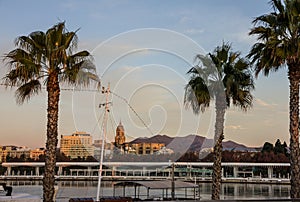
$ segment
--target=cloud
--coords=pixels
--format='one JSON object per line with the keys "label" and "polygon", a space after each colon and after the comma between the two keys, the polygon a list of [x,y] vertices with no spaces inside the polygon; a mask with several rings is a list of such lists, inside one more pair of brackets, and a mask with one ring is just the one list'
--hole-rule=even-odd
{"label": "cloud", "polygon": [[184,16],[180,18],[179,22],[180,24],[184,24],[192,20],[190,17]]}
{"label": "cloud", "polygon": [[246,129],[240,125],[228,125],[224,127],[227,129],[236,130],[241,130]]}
{"label": "cloud", "polygon": [[79,6],[77,2],[71,1],[64,1],[66,2],[62,2],[61,5],[62,8],[70,10],[74,10],[78,9]]}
{"label": "cloud", "polygon": [[260,105],[258,106],[270,108],[277,106],[277,104],[272,103],[268,103],[265,101],[261,99],[256,98],[258,99],[255,100],[255,104]]}
{"label": "cloud", "polygon": [[184,33],[192,35],[199,34],[203,33],[205,31],[202,29],[198,29],[190,28],[192,29],[188,29],[184,31]]}

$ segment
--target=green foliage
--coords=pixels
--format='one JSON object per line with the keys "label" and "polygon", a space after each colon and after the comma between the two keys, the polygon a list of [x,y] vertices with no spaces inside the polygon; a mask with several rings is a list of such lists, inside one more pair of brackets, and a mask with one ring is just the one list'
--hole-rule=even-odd
{"label": "green foliage", "polygon": [[269,143],[270,142],[265,142],[262,149],[262,152],[271,152],[272,151],[273,152],[274,151],[274,147],[273,144]]}
{"label": "green foliage", "polygon": [[285,148],[283,144],[281,144],[281,142],[278,138],[277,140],[274,147],[274,152],[275,154],[282,153],[284,154]]}
{"label": "green foliage", "polygon": [[59,82],[75,85],[89,85],[92,79],[93,81],[100,82],[98,77],[96,74],[96,69],[93,63],[90,53],[86,50],[74,53],[74,50],[77,46],[77,37],[76,32],[69,32],[66,30],[64,22],[60,22],[52,27],[46,32],[39,31],[33,32],[27,36],[21,36],[17,38],[15,45],[18,47],[4,56],[4,59],[11,68],[4,78],[4,83],[8,86],[17,86],[16,95],[17,103],[21,104],[30,99],[32,95],[38,94],[42,88],[42,84],[47,84],[49,75],[54,72],[59,75]]}
{"label": "green foliage", "polygon": [[279,155],[281,154],[287,157],[289,157],[288,148],[286,142],[282,143],[281,142],[278,138],[275,144],[275,146],[272,146],[274,145],[268,142],[265,142],[261,151],[263,153],[274,153],[275,155]]}
{"label": "green foliage", "polygon": [[197,65],[191,68],[188,72],[190,76],[190,80],[185,88],[185,92],[184,101],[186,108],[191,107],[194,113],[204,112],[209,106],[210,100],[215,99],[216,114],[215,133],[214,138],[215,142],[213,155],[214,161],[214,165],[212,189],[212,199],[214,200],[219,199],[221,176],[222,141],[224,137],[224,121],[226,108],[228,108],[232,105],[240,107],[241,109],[245,111],[251,107],[253,98],[251,92],[254,88],[252,76],[249,70],[249,64],[247,60],[241,57],[239,52],[233,52],[230,45],[223,43],[222,46],[216,47],[214,51],[206,56],[198,55],[196,57]]}
{"label": "green foliage", "polygon": [[249,35],[257,35],[258,42],[253,45],[248,56],[250,58],[252,58],[252,63],[256,63],[255,69],[257,75],[262,71],[267,77],[270,71],[276,71],[285,64],[289,66],[293,64],[300,64],[300,61],[298,55],[300,48],[299,22],[300,20],[300,2],[297,0],[291,0],[282,2],[281,0],[271,0],[270,2],[273,7],[274,11],[268,14],[265,14],[255,18],[253,22],[254,26],[250,31]]}
{"label": "green foliage", "polygon": [[[299,97],[300,59],[299,55],[300,51],[300,0],[271,0],[270,3],[272,7],[273,11],[255,18],[253,22],[254,26],[248,34],[257,36],[257,42],[252,47],[248,55],[252,64],[255,64],[255,69],[256,77],[261,72],[267,77],[271,71],[277,71],[279,68],[288,67],[288,78],[290,83],[289,87],[290,93],[290,108],[290,123],[289,127],[290,137],[290,154],[289,154],[291,162],[291,198],[300,198],[300,170],[299,166],[300,162],[299,157],[300,152],[299,147],[299,99],[296,99]],[[276,152],[282,152],[282,149],[278,146]]]}
{"label": "green foliage", "polygon": [[239,52],[233,52],[230,45],[223,43],[222,46],[216,47],[214,51],[206,56],[198,55],[196,57],[197,65],[193,67],[186,73],[190,75],[190,79],[185,88],[185,94],[184,101],[186,108],[192,107],[194,113],[198,114],[200,111],[204,112],[212,99],[224,99],[228,108],[232,104],[239,107],[244,110],[246,110],[251,107],[253,98],[251,92],[254,88],[254,84],[251,72],[249,68],[249,63],[246,59],[241,57]]}
{"label": "green foliage", "polygon": [[17,104],[22,104],[25,100],[29,100],[32,96],[39,93],[43,85],[45,86],[48,94],[47,118],[47,135],[45,159],[45,170],[43,186],[43,193],[44,201],[53,201],[54,185],[55,179],[54,174],[56,159],[57,138],[58,114],[60,95],[60,86],[63,82],[74,86],[81,85],[88,86],[92,80],[97,82],[99,87],[100,80],[96,74],[96,69],[91,60],[91,56],[88,51],[74,52],[77,47],[78,38],[75,32],[69,32],[65,27],[65,22],[61,22],[48,29],[46,32],[38,31],[33,32],[27,36],[21,36],[17,38],[15,44],[18,47],[4,56],[4,59],[10,67],[9,71],[4,78],[4,83],[8,86],[17,86],[16,95]]}

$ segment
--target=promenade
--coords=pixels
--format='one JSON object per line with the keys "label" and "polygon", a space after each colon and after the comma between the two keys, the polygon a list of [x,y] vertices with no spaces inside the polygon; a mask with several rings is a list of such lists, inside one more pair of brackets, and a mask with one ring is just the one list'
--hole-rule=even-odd
{"label": "promenade", "polygon": [[[248,199],[250,200],[179,200],[182,202],[189,202],[193,201],[206,202],[296,202],[300,201],[300,199],[292,199],[294,200],[290,199],[260,199],[262,200],[256,199],[252,199],[254,200]],[[179,202],[175,200],[173,201],[167,201],[170,202]],[[154,202],[153,200],[152,202]]]}
{"label": "promenade", "polygon": [[[234,163],[226,162],[222,164],[222,178],[223,182],[234,183],[280,183],[288,184],[290,180],[289,175],[285,175],[274,171],[274,169],[281,169],[289,167],[289,163]],[[171,162],[105,162],[102,174],[102,179],[108,181],[131,180],[161,180],[170,179],[172,176]],[[57,166],[56,180],[98,180],[99,162],[57,162],[56,166]],[[42,180],[44,162],[7,162],[1,164],[6,170],[5,174],[0,176],[0,180]],[[200,182],[211,181],[212,167],[212,163],[208,162],[175,162],[174,178],[187,181]],[[254,171],[260,169],[263,173],[258,173]]]}
{"label": "promenade", "polygon": [[[281,164],[271,163],[267,164],[255,163],[222,163],[222,183],[227,184],[222,190],[224,192],[232,192],[233,196],[238,196],[241,191],[256,193],[257,186],[263,185],[266,187],[258,187],[260,191],[271,197],[280,190],[273,186],[289,185],[290,180],[287,176],[281,175],[272,171],[283,168],[287,168],[290,164]],[[119,182],[139,181],[172,180],[172,170],[169,162],[105,162],[102,174],[102,179],[106,183],[111,183],[115,184]],[[99,162],[57,162],[56,181],[63,187],[70,187],[72,183],[77,182],[89,187],[93,183],[98,181]],[[202,191],[201,197],[203,197],[203,190],[207,190],[207,186],[211,181],[211,173],[212,163],[203,163],[175,162],[174,179],[180,181],[190,182],[194,184],[198,184]],[[19,182],[42,181],[43,175],[43,163],[20,162],[16,163],[3,163],[2,166],[6,168],[6,174],[0,176],[0,181],[14,181]],[[231,200],[229,197],[228,200],[221,200],[219,201],[240,201],[293,201],[285,198],[283,199],[241,200]],[[253,171],[256,169],[266,170],[264,175],[258,175]],[[200,201],[207,201],[210,197],[209,193],[205,193],[205,198],[200,198]],[[74,196],[82,190],[76,190],[72,196]],[[237,184],[244,184],[248,186],[241,187]],[[233,171],[230,174],[225,172],[229,170]],[[81,187],[75,184],[73,187]],[[24,167],[26,171],[22,171]],[[196,199],[192,201],[199,201]],[[300,201],[300,200],[292,200],[295,201]]]}

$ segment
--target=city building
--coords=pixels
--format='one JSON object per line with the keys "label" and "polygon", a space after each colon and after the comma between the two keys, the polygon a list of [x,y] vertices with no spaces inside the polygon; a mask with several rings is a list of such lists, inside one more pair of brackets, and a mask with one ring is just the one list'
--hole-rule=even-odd
{"label": "city building", "polygon": [[120,122],[116,129],[115,143],[114,144],[121,152],[128,153],[143,155],[149,154],[153,154],[163,148],[166,145],[163,143],[152,143],[147,142],[137,143],[130,143],[126,142],[125,133],[124,127],[121,122]]}
{"label": "city building", "polygon": [[7,158],[7,156],[11,158],[15,158],[26,159],[30,158],[30,148],[26,147],[20,147],[10,146],[6,146],[4,152],[4,154]]}
{"label": "city building", "polygon": [[4,151],[3,153],[3,148],[4,147],[0,146],[0,163],[4,162],[5,160]]}
{"label": "city building", "polygon": [[8,157],[9,158],[11,159],[18,158],[24,160],[29,159],[38,160],[40,156],[44,154],[44,148],[40,148],[36,149],[33,150],[27,147],[7,146],[0,146],[0,162],[6,162]]}
{"label": "city building", "polygon": [[166,148],[165,146],[163,147],[158,151],[157,150],[156,154],[161,155],[169,155],[174,153],[174,151],[172,149],[168,148]]}
{"label": "city building", "polygon": [[61,153],[62,153],[72,159],[79,158],[86,158],[90,156],[94,156],[94,151],[92,143],[92,139],[91,135],[86,133],[87,132],[76,132],[71,135],[61,135],[60,148]]}
{"label": "city building", "polygon": [[115,144],[116,147],[121,148],[122,148],[125,142],[125,131],[123,126],[121,122],[120,120],[120,122],[116,129]]}
{"label": "city building", "polygon": [[[100,161],[102,146],[102,140],[95,140],[93,145],[94,149],[94,157],[95,159]],[[113,143],[109,143],[105,142],[104,149],[104,156],[105,158],[109,158],[112,157],[114,148],[114,144]]]}
{"label": "city building", "polygon": [[164,143],[153,143],[143,142],[141,143],[126,143],[124,144],[125,152],[128,153],[132,153],[142,155],[153,154],[157,152],[166,146],[165,145]]}
{"label": "city building", "polygon": [[38,149],[30,150],[30,158],[36,160],[37,160],[41,157],[40,156],[45,154],[45,149],[43,148],[36,148]]}

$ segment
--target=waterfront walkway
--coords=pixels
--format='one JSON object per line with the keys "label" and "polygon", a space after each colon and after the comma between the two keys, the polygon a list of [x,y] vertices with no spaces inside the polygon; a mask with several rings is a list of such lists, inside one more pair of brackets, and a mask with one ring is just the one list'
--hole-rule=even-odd
{"label": "waterfront walkway", "polygon": [[[103,180],[159,180],[170,179],[172,174],[172,163],[175,167],[174,174],[176,179],[180,179],[190,181],[210,181],[212,172],[212,162],[146,162],[105,162],[102,177]],[[229,182],[233,182],[274,183],[289,183],[289,174],[282,174],[281,171],[288,168],[291,164],[287,163],[236,163],[224,162],[222,165],[222,173],[223,181]],[[99,169],[99,162],[57,162],[57,167],[56,180],[97,180]],[[0,179],[13,180],[24,180],[28,179],[41,180],[43,175],[44,162],[6,162],[1,165],[7,169],[4,175],[0,176]],[[256,170],[261,170],[261,172],[257,174]]]}
{"label": "waterfront walkway", "polygon": [[[193,201],[202,202],[299,202],[300,200],[300,199],[296,199],[292,200],[293,199],[260,199],[262,200],[258,199],[252,199],[254,200],[248,199],[250,200],[179,200],[182,202],[189,202]],[[177,200],[173,201],[167,201],[169,202],[178,202],[178,200],[176,201]],[[154,202],[153,200],[152,202]]]}
{"label": "waterfront walkway", "polygon": [[[241,200],[197,200],[195,201],[204,202],[299,202],[300,200],[300,199],[292,199],[294,200],[290,199],[248,199],[243,200],[239,199]],[[182,202],[189,202],[192,200],[179,200]],[[168,201],[171,202],[176,202],[174,201]]]}

